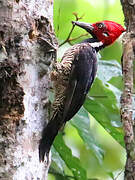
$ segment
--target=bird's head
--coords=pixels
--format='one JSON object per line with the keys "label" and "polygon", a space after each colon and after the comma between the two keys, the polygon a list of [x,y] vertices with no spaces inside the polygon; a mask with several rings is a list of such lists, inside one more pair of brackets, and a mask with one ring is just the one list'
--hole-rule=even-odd
{"label": "bird's head", "polygon": [[117,23],[112,21],[105,20],[103,21],[97,22],[92,24],[88,23],[81,22],[75,21],[72,22],[73,24],[78,26],[84,29],[93,36],[93,38],[98,40],[98,41],[103,43],[104,46],[107,46],[111,44],[125,31],[127,31],[122,27],[123,26]]}

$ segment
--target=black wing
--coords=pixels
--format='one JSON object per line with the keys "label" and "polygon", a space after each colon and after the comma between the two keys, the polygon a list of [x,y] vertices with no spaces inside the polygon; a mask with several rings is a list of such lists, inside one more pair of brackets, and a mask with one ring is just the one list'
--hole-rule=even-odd
{"label": "black wing", "polygon": [[85,46],[82,48],[80,48],[79,52],[75,55],[69,80],[69,85],[67,89],[66,95],[66,99],[63,117],[63,121],[65,122],[71,119],[78,111],[83,104],[85,100],[86,95],[88,92],[92,84],[96,73],[97,67],[97,62],[96,53],[94,49],[90,46]]}

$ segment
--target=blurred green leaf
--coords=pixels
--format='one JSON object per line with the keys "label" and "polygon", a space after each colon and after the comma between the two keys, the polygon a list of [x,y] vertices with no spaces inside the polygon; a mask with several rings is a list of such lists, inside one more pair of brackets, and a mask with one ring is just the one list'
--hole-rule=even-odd
{"label": "blurred green leaf", "polygon": [[122,77],[122,73],[121,66],[116,60],[105,61],[103,60],[99,60],[98,63],[97,77],[101,80],[105,87],[109,87],[107,88],[110,89],[114,94],[116,98],[117,102],[113,102],[120,107],[120,99],[123,87]]}
{"label": "blurred green leaf", "polygon": [[100,123],[111,136],[124,147],[123,133],[122,126],[120,119],[120,114],[119,110],[117,106],[117,100],[113,92],[109,89],[108,84],[107,86],[102,83],[102,81],[97,78],[96,79],[90,92],[89,93],[84,105],[85,109]]}
{"label": "blurred green leaf", "polygon": [[55,180],[68,180],[70,179],[66,177],[61,175],[55,174]]}
{"label": "blurred green leaf", "polygon": [[100,53],[103,60],[105,60],[109,61],[113,59],[117,60],[120,64],[121,63],[122,49],[121,41],[119,40],[118,39],[115,43],[108,47],[101,50]]}
{"label": "blurred green leaf", "polygon": [[63,161],[59,155],[59,154],[52,145],[51,151],[52,153],[52,159],[51,168],[55,169],[55,171],[56,171],[62,175],[64,175],[64,170],[65,166],[66,166],[64,161]]}
{"label": "blurred green leaf", "polygon": [[113,77],[120,76],[122,75],[121,67],[119,63],[117,61],[113,60],[108,61],[100,60],[99,59],[98,64],[97,77],[104,83],[108,81]]}
{"label": "blurred green leaf", "polygon": [[49,173],[55,175],[55,180],[69,180],[69,178],[67,176],[60,173],[58,173],[60,172],[55,169],[57,168],[52,168],[52,164],[51,167],[49,169]]}
{"label": "blurred green leaf", "polygon": [[60,156],[63,160],[67,166],[72,172],[76,180],[85,180],[87,179],[86,175],[86,171],[82,168],[80,161],[77,157],[73,156],[71,151],[65,144],[61,134],[59,133],[55,139],[54,143],[54,147],[59,154]]}
{"label": "blurred green leaf", "polygon": [[112,172],[108,172],[107,174],[114,180],[115,177],[114,176]]}
{"label": "blurred green leaf", "polygon": [[112,77],[111,80],[108,81],[108,82],[117,88],[122,92],[123,88],[123,79],[122,78],[124,77],[121,76],[117,76],[119,77]]}
{"label": "blurred green leaf", "polygon": [[80,110],[74,117],[70,122],[77,130],[80,136],[86,145],[88,149],[90,149],[94,154],[96,156],[100,163],[102,163],[104,155],[104,151],[103,150],[98,144],[94,138],[91,132],[90,131],[90,123],[89,119],[88,112],[82,107]]}

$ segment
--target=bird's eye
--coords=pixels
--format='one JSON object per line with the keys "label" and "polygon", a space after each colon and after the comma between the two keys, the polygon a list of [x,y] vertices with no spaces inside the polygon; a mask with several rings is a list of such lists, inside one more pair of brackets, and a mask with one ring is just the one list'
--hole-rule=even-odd
{"label": "bird's eye", "polygon": [[110,35],[106,32],[103,32],[103,34],[106,38],[107,37]]}
{"label": "bird's eye", "polygon": [[102,23],[98,23],[97,26],[99,29],[102,29],[104,25]]}

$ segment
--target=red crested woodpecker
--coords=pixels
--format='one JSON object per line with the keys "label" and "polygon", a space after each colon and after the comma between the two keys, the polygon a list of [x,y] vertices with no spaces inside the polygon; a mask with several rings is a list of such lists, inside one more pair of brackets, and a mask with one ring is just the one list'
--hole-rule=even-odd
{"label": "red crested woodpecker", "polygon": [[41,139],[39,145],[39,157],[40,161],[44,161],[45,154],[47,157],[54,140],[59,131],[61,127],[75,115],[83,104],[86,96],[94,80],[96,74],[97,68],[97,59],[96,55],[99,50],[113,43],[125,30],[121,25],[115,22],[106,20],[99,22],[93,24],[75,21],[72,22],[73,24],[82,28],[92,35],[92,38],[87,39],[80,43],[73,46],[66,51],[63,56],[61,62],[55,63],[54,67],[51,73],[51,79],[53,82],[55,93],[55,99],[52,105],[53,112],[51,119],[47,125],[43,130]]}

